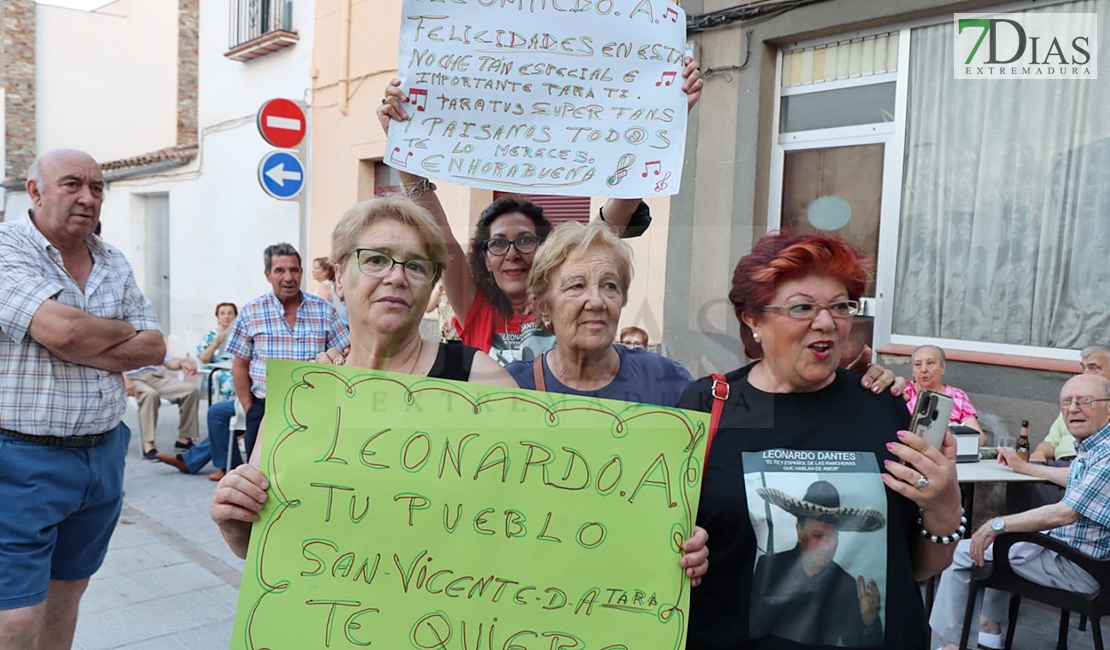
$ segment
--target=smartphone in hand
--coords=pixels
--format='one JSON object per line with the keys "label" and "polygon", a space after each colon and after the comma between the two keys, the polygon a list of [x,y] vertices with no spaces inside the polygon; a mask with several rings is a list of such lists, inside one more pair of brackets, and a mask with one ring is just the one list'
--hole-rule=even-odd
{"label": "smartphone in hand", "polygon": [[941,393],[926,390],[919,393],[912,418],[910,428],[911,432],[923,438],[931,445],[939,449],[943,442],[944,436],[949,424],[949,420],[955,403],[952,398]]}

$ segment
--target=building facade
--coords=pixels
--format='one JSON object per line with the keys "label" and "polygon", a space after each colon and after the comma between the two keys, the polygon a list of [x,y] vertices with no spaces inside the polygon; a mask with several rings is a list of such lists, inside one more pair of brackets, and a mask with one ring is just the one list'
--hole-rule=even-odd
{"label": "building facade", "polygon": [[[101,163],[107,183],[102,213],[103,237],[125,252],[166,333],[194,343],[214,324],[214,305],[223,301],[242,303],[270,289],[263,275],[262,249],[269,244],[287,240],[303,251],[307,248],[307,197],[283,202],[268,196],[259,185],[259,163],[273,149],[260,135],[255,116],[265,100],[281,97],[310,104],[314,6],[312,0],[120,0],[90,12],[34,4],[32,0],[12,0],[3,4],[7,13],[18,4],[24,24],[34,17],[30,40],[34,47],[9,76],[10,64],[5,64],[6,115],[5,219],[22,218],[28,206],[23,184],[33,152],[61,146],[85,149]],[[26,67],[33,69],[33,122],[27,117]],[[7,101],[14,87],[20,101]]]}
{"label": "building facade", "polygon": [[1110,312],[1099,295],[1110,274],[1105,258],[1110,238],[1110,198],[1104,174],[1110,151],[1110,84],[1100,79],[955,79],[955,12],[1096,13],[1100,33],[1110,26],[1110,2],[1099,0],[1010,4],[924,0],[782,2],[775,0],[748,2],[685,1],[707,85],[705,98],[692,123],[687,149],[696,153],[685,170],[684,192],[674,199],[667,259],[666,337],[671,354],[698,374],[744,364],[737,322],[727,298],[733,266],[759,236],[778,228],[838,233],[877,260],[874,281],[867,291],[865,315],[854,323],[855,344],[870,343],[902,374],[910,375],[906,356],[920,343],[941,344],[952,359],[946,379],[970,392],[1008,428],[1024,414],[1046,429],[1055,396],[1067,373],[1078,372],[1078,350],[1091,341],[1110,339]]}

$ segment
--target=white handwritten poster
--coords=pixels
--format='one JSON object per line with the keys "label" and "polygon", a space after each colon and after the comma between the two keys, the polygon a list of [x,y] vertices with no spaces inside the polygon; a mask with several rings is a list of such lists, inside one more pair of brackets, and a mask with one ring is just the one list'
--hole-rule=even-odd
{"label": "white handwritten poster", "polygon": [[687,120],[686,95],[681,91],[685,37],[685,12],[669,0],[404,0],[400,41],[399,74],[410,101],[403,106],[411,119],[391,126],[384,159],[391,166],[420,175],[473,187],[523,193],[599,196],[628,198],[676,194],[679,190]]}

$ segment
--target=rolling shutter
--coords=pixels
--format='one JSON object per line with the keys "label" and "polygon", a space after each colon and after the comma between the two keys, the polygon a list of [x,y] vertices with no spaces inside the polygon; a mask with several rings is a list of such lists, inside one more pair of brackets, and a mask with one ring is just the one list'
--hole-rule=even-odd
{"label": "rolling shutter", "polygon": [[559,196],[534,194],[519,194],[500,192],[494,192],[494,200],[505,196],[516,197],[534,203],[542,208],[547,219],[555,226],[570,221],[574,221],[585,224],[590,220],[590,197]]}

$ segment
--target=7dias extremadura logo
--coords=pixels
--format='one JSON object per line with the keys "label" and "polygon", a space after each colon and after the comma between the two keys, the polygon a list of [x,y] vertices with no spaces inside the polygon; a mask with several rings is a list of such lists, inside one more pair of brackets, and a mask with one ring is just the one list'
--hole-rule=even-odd
{"label": "7dias extremadura logo", "polygon": [[954,14],[954,76],[958,79],[1001,79],[1024,78],[1049,79],[1097,79],[1097,16],[1093,13],[1037,13],[1005,14]]}

